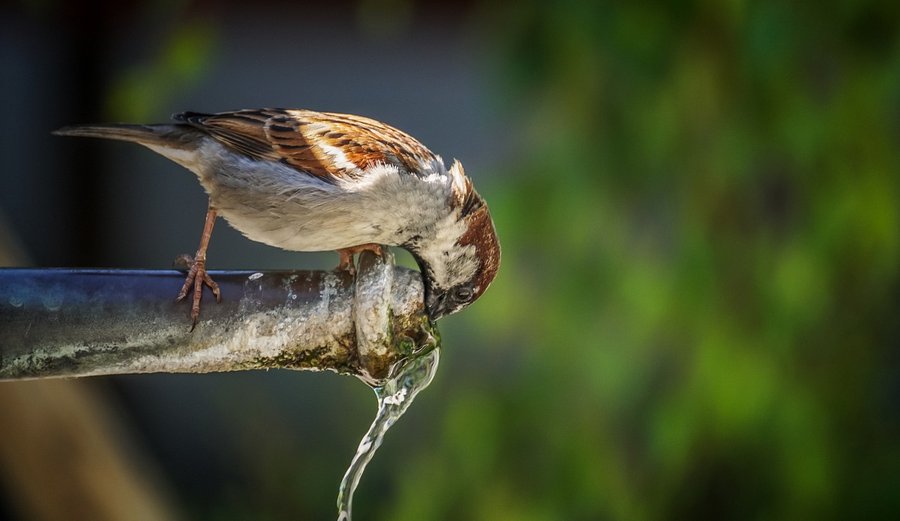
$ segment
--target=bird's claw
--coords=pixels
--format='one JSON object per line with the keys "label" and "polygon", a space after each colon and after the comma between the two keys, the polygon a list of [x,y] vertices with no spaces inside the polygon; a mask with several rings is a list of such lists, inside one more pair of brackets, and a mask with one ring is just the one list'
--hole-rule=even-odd
{"label": "bird's claw", "polygon": [[356,266],[354,262],[354,255],[366,251],[371,251],[380,256],[384,256],[384,251],[381,245],[372,243],[337,250],[340,257],[339,263],[335,270],[347,272],[351,277],[355,277],[356,273]]}
{"label": "bird's claw", "polygon": [[336,270],[345,272],[349,274],[351,278],[355,277],[356,273],[356,268],[353,257],[353,253],[348,250],[339,250],[340,259]]}
{"label": "bird's claw", "polygon": [[221,302],[221,292],[219,287],[208,274],[205,265],[205,259],[197,259],[185,254],[176,259],[176,263],[183,262],[189,267],[187,275],[184,283],[176,298],[176,302],[184,300],[193,286],[193,291],[191,311],[192,326],[191,331],[195,328],[198,321],[200,310],[200,305],[204,284],[209,287],[215,297],[217,302]]}
{"label": "bird's claw", "polygon": [[189,271],[191,267],[194,262],[194,257],[186,253],[184,253],[177,256],[173,261],[173,265],[177,270],[184,271]]}

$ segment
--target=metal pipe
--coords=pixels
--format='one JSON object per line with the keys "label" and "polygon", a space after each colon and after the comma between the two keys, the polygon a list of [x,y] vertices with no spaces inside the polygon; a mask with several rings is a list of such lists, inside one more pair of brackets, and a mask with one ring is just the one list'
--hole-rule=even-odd
{"label": "metal pipe", "polygon": [[177,271],[38,269],[0,269],[0,379],[13,379],[160,372],[199,373],[256,369],[330,370],[359,377],[374,386],[384,382],[404,360],[437,345],[439,336],[424,310],[421,276],[415,271],[395,266],[389,253],[383,258],[365,251],[360,257],[357,276],[328,271],[257,272],[247,271],[210,272],[222,290],[222,303],[205,298],[197,327],[190,331],[189,305],[173,301],[185,275]]}

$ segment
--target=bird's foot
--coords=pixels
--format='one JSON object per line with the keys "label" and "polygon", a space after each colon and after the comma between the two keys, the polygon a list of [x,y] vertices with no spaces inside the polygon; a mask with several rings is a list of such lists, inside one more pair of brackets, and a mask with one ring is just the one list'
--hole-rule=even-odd
{"label": "bird's foot", "polygon": [[191,311],[192,326],[191,331],[195,328],[199,317],[200,309],[200,305],[204,284],[210,288],[217,302],[221,302],[221,295],[219,287],[211,278],[208,274],[205,266],[206,262],[205,258],[199,257],[195,258],[183,253],[176,260],[176,265],[184,267],[187,271],[187,275],[184,283],[175,301],[185,300],[193,285],[193,293]]}
{"label": "bird's foot", "polygon": [[383,256],[384,252],[382,247],[380,244],[370,243],[365,244],[337,250],[337,251],[340,256],[339,264],[335,270],[348,272],[352,278],[356,276],[356,267],[354,261],[354,255],[366,251],[371,251],[379,256]]}

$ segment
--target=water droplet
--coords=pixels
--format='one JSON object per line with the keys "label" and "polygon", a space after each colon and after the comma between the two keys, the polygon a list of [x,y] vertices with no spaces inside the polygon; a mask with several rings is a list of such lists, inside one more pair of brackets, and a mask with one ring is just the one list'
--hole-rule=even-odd
{"label": "water droplet", "polygon": [[263,277],[264,274],[260,272],[257,272],[252,274],[247,278],[250,280],[256,280],[262,277]]}
{"label": "water droplet", "polygon": [[52,311],[57,311],[61,308],[63,300],[63,295],[61,291],[57,288],[53,288],[43,295],[41,299],[44,306],[47,310]]}

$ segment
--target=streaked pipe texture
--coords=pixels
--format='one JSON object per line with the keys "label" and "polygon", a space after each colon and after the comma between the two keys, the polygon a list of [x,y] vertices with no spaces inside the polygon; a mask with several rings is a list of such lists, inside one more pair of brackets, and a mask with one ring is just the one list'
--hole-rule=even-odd
{"label": "streaked pipe texture", "polygon": [[0,379],[13,379],[163,372],[196,373],[260,369],[330,370],[359,377],[373,386],[382,383],[407,357],[436,345],[440,337],[424,311],[422,281],[417,271],[395,266],[389,253],[384,259],[366,251],[360,257],[357,276],[327,271],[256,272],[248,271],[210,272],[222,290],[222,302],[217,304],[207,291],[196,330],[190,331],[189,303],[173,301],[185,275],[177,271],[46,269],[0,269]]}

